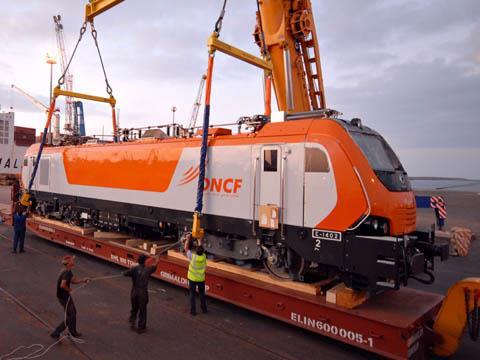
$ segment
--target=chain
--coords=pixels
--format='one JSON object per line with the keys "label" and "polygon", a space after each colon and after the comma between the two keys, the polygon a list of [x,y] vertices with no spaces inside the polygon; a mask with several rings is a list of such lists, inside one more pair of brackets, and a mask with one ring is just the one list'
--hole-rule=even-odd
{"label": "chain", "polygon": [[[98,53],[104,76],[106,85],[106,90],[109,95],[112,96],[113,92],[112,88],[109,83],[104,64],[97,39],[98,35],[93,23],[90,23],[91,30],[91,34],[94,40],[95,45]],[[87,27],[87,22],[84,22],[81,27],[80,31],[80,35],[70,58],[66,67],[63,73],[60,77],[58,81],[59,87],[65,83],[65,76],[76,53],[78,46],[82,39],[86,31]]]}
{"label": "chain", "polygon": [[101,64],[104,76],[106,85],[106,90],[109,95],[112,96],[113,92],[112,88],[109,83],[102,57],[98,43],[97,38],[97,32],[94,26],[93,22],[90,23],[91,27],[91,33],[94,40]]}
{"label": "chain", "polygon": [[224,0],[224,3],[222,9],[218,18],[215,24],[215,28],[214,32],[219,36],[222,28],[223,19],[225,14],[225,11],[227,0]]}
{"label": "chain", "polygon": [[65,69],[63,73],[58,80],[58,85],[60,86],[64,84],[65,82],[65,77],[71,63],[77,50],[78,46],[81,41],[83,36],[86,31],[87,27],[87,23],[85,21],[82,25],[80,30],[80,34],[71,56]]}

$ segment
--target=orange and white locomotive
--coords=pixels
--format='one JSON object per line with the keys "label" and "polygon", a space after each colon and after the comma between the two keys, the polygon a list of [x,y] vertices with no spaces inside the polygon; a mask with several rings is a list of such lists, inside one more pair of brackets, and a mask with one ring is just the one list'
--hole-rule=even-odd
{"label": "orange and white locomotive", "polygon": [[[361,125],[358,119],[348,122],[338,119],[317,117],[313,114],[287,117],[284,122],[267,123],[257,131],[233,135],[227,129],[215,128],[210,130],[205,185],[205,201],[202,219],[204,223],[207,253],[238,260],[258,262],[263,260],[271,271],[286,270],[294,277],[341,275],[351,286],[371,288],[381,286],[398,287],[401,281],[413,273],[423,273],[433,260],[435,246],[413,236],[416,223],[415,199],[406,173],[394,152],[378,133]],[[37,210],[40,214],[78,223],[148,235],[159,232],[175,241],[190,228],[199,171],[198,157],[200,138],[144,138],[129,142],[45,148],[33,187]],[[30,147],[25,157],[22,178],[24,186],[29,182],[39,144]],[[265,205],[278,210],[277,226],[262,226],[259,211]]]}

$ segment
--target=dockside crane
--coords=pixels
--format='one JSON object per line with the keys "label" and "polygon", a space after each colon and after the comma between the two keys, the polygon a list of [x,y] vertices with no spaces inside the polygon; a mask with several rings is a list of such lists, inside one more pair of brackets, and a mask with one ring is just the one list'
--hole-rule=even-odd
{"label": "dockside crane", "polygon": [[[34,105],[40,110],[44,112],[48,115],[49,109],[47,106],[37,99],[22,89],[17,86],[13,84],[11,84],[11,88],[15,90],[19,93],[24,96]],[[59,139],[60,135],[60,116],[59,109],[57,108],[54,115],[55,117],[53,138],[55,139]]]}
{"label": "dockside crane", "polygon": [[13,84],[11,84],[11,88],[15,90],[19,93],[26,97],[27,99],[39,109],[43,111],[48,112],[48,107],[45,105],[40,101],[22,89],[17,86]]}
{"label": "dockside crane", "polygon": [[206,75],[204,73],[201,78],[200,84],[198,90],[198,91],[194,104],[188,127],[189,131],[193,131],[193,129],[196,125],[197,120],[201,103],[203,91],[206,79]]}
{"label": "dockside crane", "polygon": [[[65,102],[65,123],[64,127],[65,131],[75,136],[76,135],[85,136],[85,130],[83,110],[83,105],[81,101],[74,101],[72,97],[66,95]],[[61,65],[62,73],[65,73],[65,85],[67,91],[73,91],[73,76],[68,68],[66,72],[68,58],[64,36],[64,28],[61,19],[61,15],[57,15],[53,17],[55,25],[55,29],[57,44],[61,59]]]}

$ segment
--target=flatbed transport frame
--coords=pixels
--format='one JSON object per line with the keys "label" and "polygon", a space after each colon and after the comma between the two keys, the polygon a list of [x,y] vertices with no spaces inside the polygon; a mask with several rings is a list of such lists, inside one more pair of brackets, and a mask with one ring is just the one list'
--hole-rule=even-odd
{"label": "flatbed transport frame", "polygon": [[[426,325],[432,323],[441,306],[444,296],[405,288],[398,291],[388,291],[369,299],[363,304],[353,309],[346,309],[326,302],[325,296],[317,295],[296,289],[285,288],[281,281],[263,281],[243,273],[234,273],[210,265],[207,269],[206,285],[207,295],[212,297],[337,340],[392,359],[420,359],[426,357],[435,337]],[[42,238],[129,268],[144,251],[111,241],[73,231],[59,222],[34,217],[28,219],[27,226],[31,232]],[[187,272],[187,260],[177,256],[165,254],[160,256],[158,268],[153,277],[178,286],[188,287]]]}

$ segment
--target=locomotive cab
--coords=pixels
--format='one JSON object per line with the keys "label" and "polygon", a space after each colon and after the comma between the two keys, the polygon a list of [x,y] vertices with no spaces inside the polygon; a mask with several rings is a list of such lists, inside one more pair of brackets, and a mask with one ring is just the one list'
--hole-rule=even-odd
{"label": "locomotive cab", "polygon": [[369,128],[362,125],[358,119],[349,122],[337,119],[318,119],[312,121],[307,134],[305,147],[304,186],[304,227],[300,229],[289,229],[289,235],[285,239],[290,250],[284,261],[285,266],[293,277],[304,278],[312,272],[326,276],[340,276],[349,286],[374,292],[384,288],[398,288],[412,277],[424,282],[433,282],[433,269],[434,257],[439,257],[443,260],[448,257],[448,245],[434,245],[434,234],[416,231],[416,215],[415,198],[406,172],[395,153],[381,135]]}

